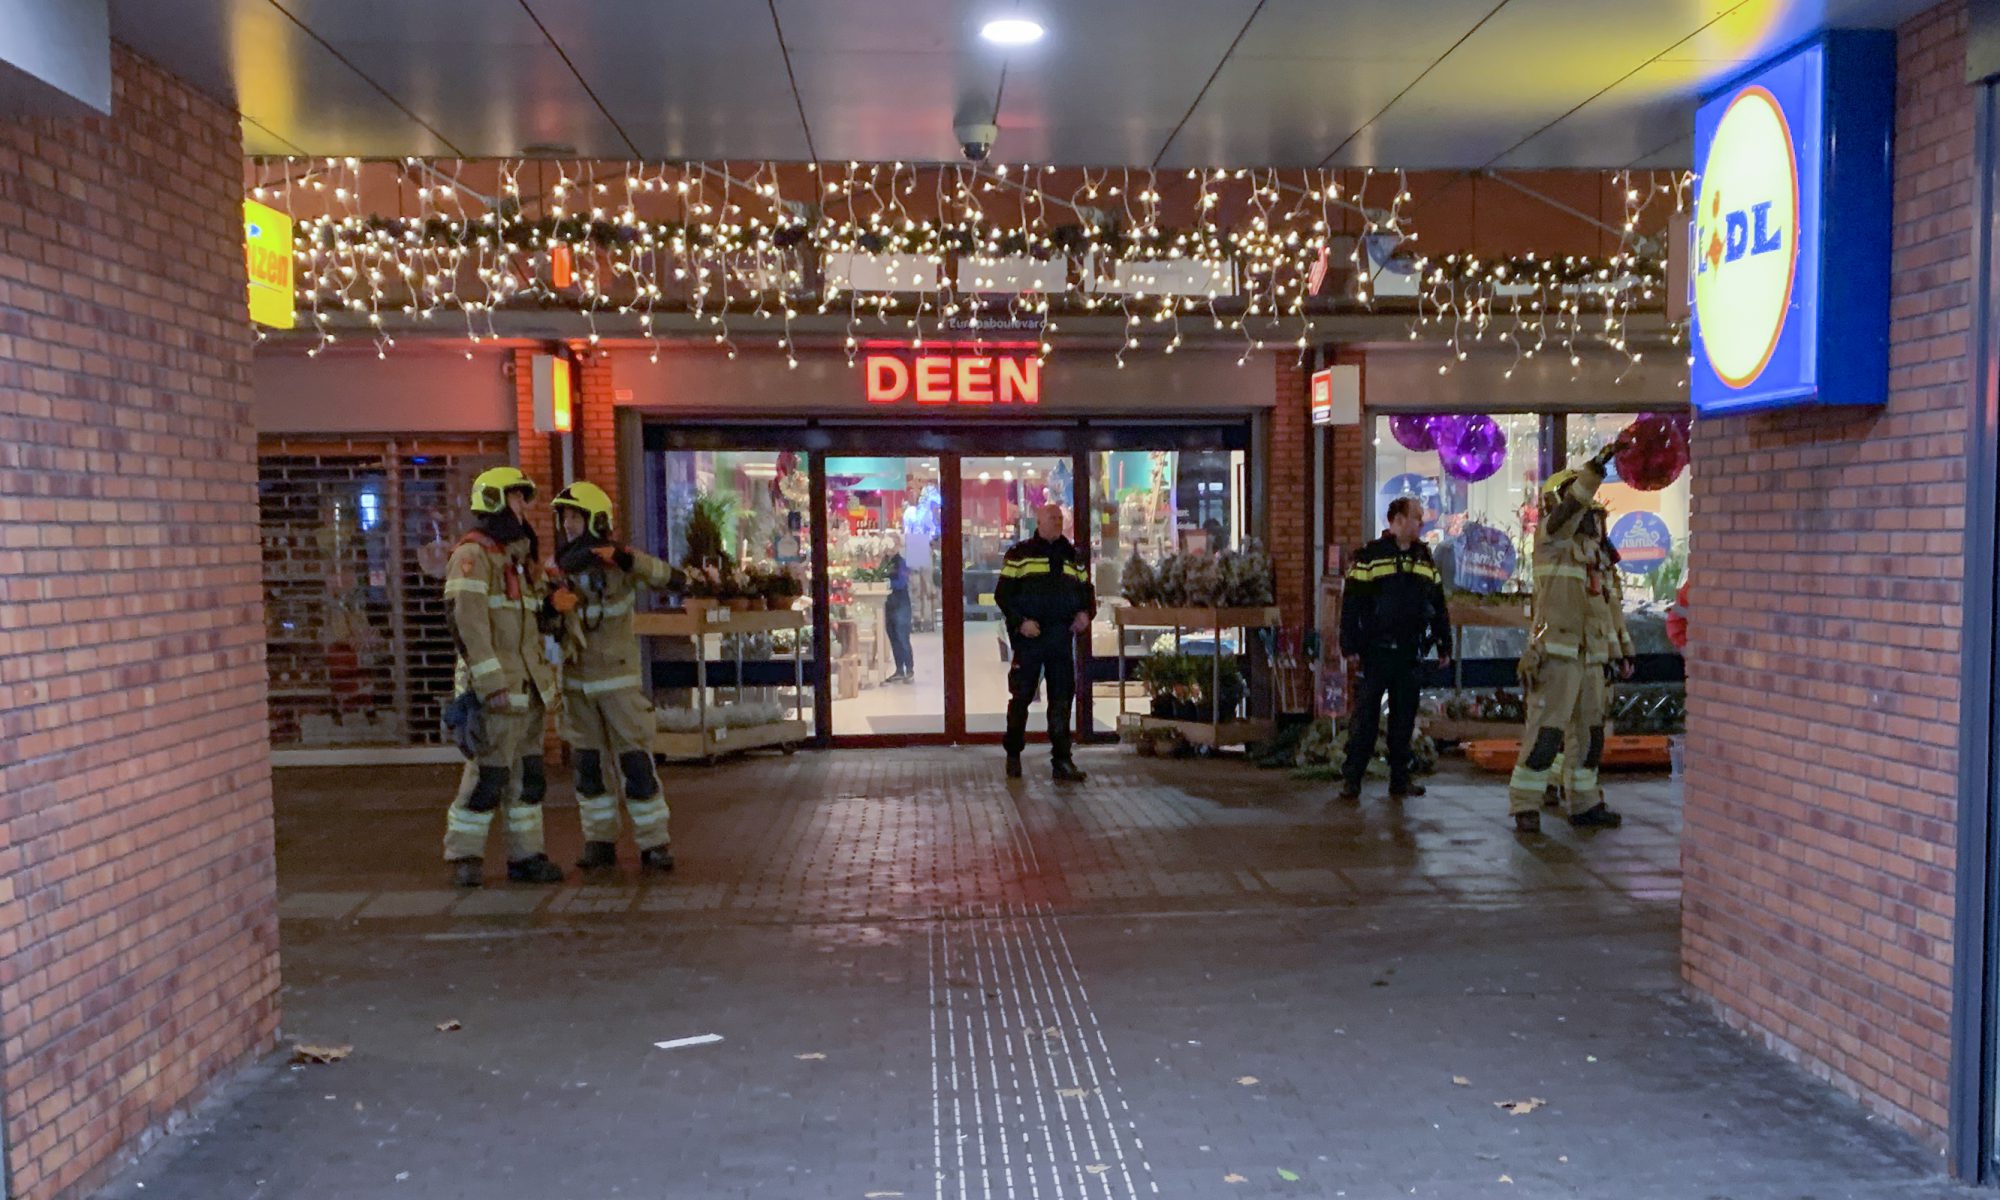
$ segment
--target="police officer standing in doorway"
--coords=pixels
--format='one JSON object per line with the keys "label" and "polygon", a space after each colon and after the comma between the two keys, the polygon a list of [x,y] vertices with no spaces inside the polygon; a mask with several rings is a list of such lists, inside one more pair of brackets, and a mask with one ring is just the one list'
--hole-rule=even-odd
{"label": "police officer standing in doorway", "polygon": [[1390,771],[1390,794],[1394,799],[1423,794],[1426,789],[1410,780],[1411,748],[1420,688],[1421,660],[1433,649],[1448,666],[1452,632],[1440,573],[1420,537],[1423,524],[1422,506],[1415,497],[1401,497],[1390,503],[1388,532],[1358,552],[1346,575],[1340,635],[1342,655],[1360,662],[1360,678],[1349,728],[1340,798],[1356,801],[1376,746],[1383,697],[1389,698],[1387,759]]}
{"label": "police officer standing in doorway", "polygon": [[1088,631],[1097,606],[1088,567],[1064,532],[1063,507],[1052,503],[1038,509],[1035,536],[1009,548],[993,596],[1006,624],[1011,649],[1010,694],[1004,743],[1008,778],[1020,778],[1028,710],[1044,678],[1047,686],[1047,718],[1054,780],[1080,783],[1086,776],[1072,761],[1070,720],[1075,696],[1074,639]]}

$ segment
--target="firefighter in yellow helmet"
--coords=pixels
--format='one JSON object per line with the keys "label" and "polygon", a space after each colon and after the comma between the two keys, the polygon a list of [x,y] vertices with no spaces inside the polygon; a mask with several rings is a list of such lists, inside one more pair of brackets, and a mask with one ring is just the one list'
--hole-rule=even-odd
{"label": "firefighter in yellow helmet", "polygon": [[650,748],[656,720],[644,678],[633,617],[638,590],[669,587],[672,570],[665,562],[632,550],[613,539],[611,499],[599,486],[579,481],[563,489],[551,502],[557,519],[557,597],[564,619],[565,677],[561,732],[575,753],[575,791],[586,845],[577,867],[589,871],[614,868],[620,823],[618,799],[611,793],[614,772],[645,870],[672,870],[668,807]]}
{"label": "firefighter in yellow helmet", "polygon": [[452,551],[443,587],[457,648],[454,706],[479,732],[460,741],[469,758],[448,817],[443,853],[459,886],[478,887],[483,879],[483,855],[495,812],[504,812],[508,879],[521,882],[560,883],[564,874],[544,853],[542,803],[547,786],[542,744],[546,707],[556,699],[556,670],[545,650],[541,627],[545,585],[537,564],[536,535],[526,516],[536,492],[535,483],[515,467],[496,467],[477,476],[469,500],[475,526]]}
{"label": "firefighter in yellow helmet", "polygon": [[[1591,728],[1574,723],[1565,733],[1565,752],[1558,756],[1552,775],[1548,806],[1563,808],[1571,817],[1589,812],[1601,803],[1598,766],[1585,766],[1584,749],[1590,745]],[[1606,587],[1601,595],[1590,597],[1589,620],[1595,631],[1589,641],[1609,646],[1616,672],[1629,677],[1635,649],[1624,615],[1623,571],[1615,569],[1619,552],[1606,540],[1603,551],[1613,568],[1605,572]],[[1584,687],[1596,689],[1597,696],[1579,705],[1579,713],[1593,711],[1602,714],[1609,714],[1610,683],[1608,671],[1585,672]],[[1600,523],[1608,522],[1609,512],[1602,504],[1593,506]],[[1623,818],[1607,808],[1605,814],[1614,825]]]}
{"label": "firefighter in yellow helmet", "polygon": [[1576,731],[1564,763],[1580,794],[1570,796],[1570,824],[1582,828],[1618,826],[1623,819],[1603,803],[1595,781],[1603,749],[1604,675],[1610,663],[1629,654],[1629,636],[1621,643],[1615,631],[1623,628],[1622,612],[1614,628],[1607,610],[1617,587],[1615,557],[1607,542],[1603,508],[1594,501],[1609,461],[1626,443],[1623,434],[1590,459],[1552,476],[1543,486],[1533,554],[1534,596],[1529,645],[1518,666],[1528,705],[1523,739],[1509,785],[1509,807],[1518,833],[1539,832],[1541,806],[1569,731]]}

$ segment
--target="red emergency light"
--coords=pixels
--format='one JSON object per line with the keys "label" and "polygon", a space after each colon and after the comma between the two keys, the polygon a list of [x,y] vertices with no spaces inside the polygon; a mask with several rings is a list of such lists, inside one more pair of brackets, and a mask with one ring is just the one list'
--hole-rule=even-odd
{"label": "red emergency light", "polygon": [[863,360],[867,399],[870,404],[892,404],[913,399],[918,405],[1038,405],[1040,358],[1033,354],[929,353],[910,354],[868,353]]}

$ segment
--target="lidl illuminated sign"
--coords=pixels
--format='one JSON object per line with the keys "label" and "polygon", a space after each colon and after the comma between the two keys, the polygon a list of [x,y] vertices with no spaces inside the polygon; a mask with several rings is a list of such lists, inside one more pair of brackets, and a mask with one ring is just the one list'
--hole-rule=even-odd
{"label": "lidl illuminated sign", "polygon": [[1040,358],[1034,353],[941,352],[937,353],[868,353],[864,359],[864,375],[867,401],[873,404],[912,402],[920,405],[999,406],[1039,404],[1040,394]]}
{"label": "lidl illuminated sign", "polygon": [[1880,404],[1887,396],[1890,157],[1894,94],[1894,36],[1879,32],[1838,31],[1771,61],[1709,98],[1696,112],[1696,181],[1688,261],[1694,336],[1691,399],[1699,415],[1708,416],[1795,404]]}
{"label": "lidl illuminated sign", "polygon": [[295,326],[292,219],[287,215],[255,201],[245,200],[244,205],[245,250],[248,285],[249,314],[254,323],[289,330]]}

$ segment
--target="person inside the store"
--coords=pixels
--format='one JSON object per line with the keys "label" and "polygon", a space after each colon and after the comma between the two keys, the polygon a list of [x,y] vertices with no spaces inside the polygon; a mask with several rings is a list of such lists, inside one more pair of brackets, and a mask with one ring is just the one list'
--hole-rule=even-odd
{"label": "person inside the store", "polygon": [[485,847],[496,813],[504,813],[508,879],[519,882],[559,883],[564,873],[545,855],[542,802],[547,788],[542,741],[546,706],[555,699],[556,668],[544,650],[542,621],[547,590],[528,513],[537,485],[512,466],[489,469],[474,479],[469,502],[473,526],[450,554],[443,591],[457,652],[451,722],[467,762],[449,811],[443,849],[457,886],[476,887],[482,883]]}
{"label": "person inside the store", "polygon": [[1376,749],[1383,698],[1388,698],[1387,757],[1392,800],[1425,793],[1411,778],[1411,744],[1415,726],[1423,661],[1432,651],[1448,667],[1452,632],[1440,573],[1420,535],[1425,518],[1419,499],[1405,496],[1392,501],[1388,511],[1389,527],[1381,537],[1358,550],[1346,575],[1340,634],[1341,652],[1359,672],[1343,770],[1342,800],[1359,800],[1365,775]]}
{"label": "person inside the store", "polygon": [[914,680],[914,658],[911,641],[913,614],[911,586],[912,573],[904,554],[904,536],[893,531],[889,536],[888,555],[882,566],[887,571],[889,592],[883,609],[886,633],[894,661],[894,673],[884,681],[890,684],[911,684]]}
{"label": "person inside the store", "polygon": [[1020,778],[1028,710],[1044,680],[1053,777],[1060,782],[1081,782],[1086,776],[1072,761],[1070,721],[1075,695],[1075,639],[1088,631],[1097,608],[1088,566],[1065,534],[1065,515],[1062,506],[1050,502],[1037,510],[1035,535],[1008,548],[993,596],[1006,624],[1011,651],[1005,745],[1007,777]]}

